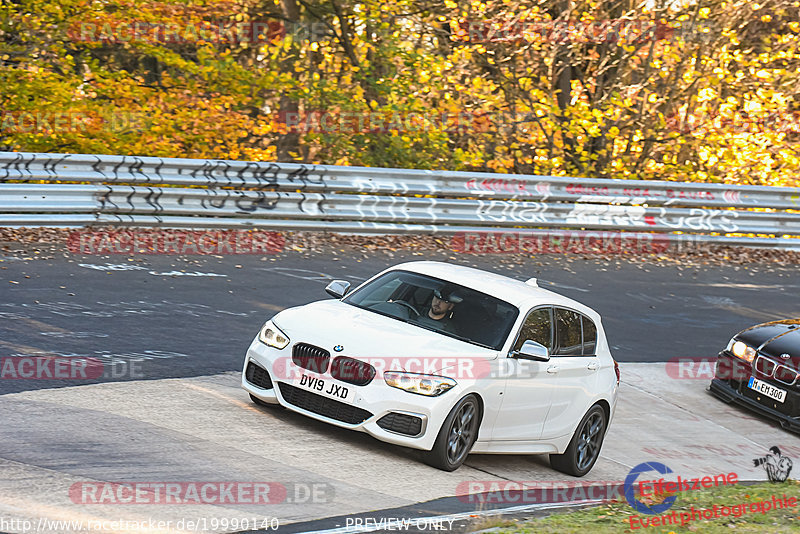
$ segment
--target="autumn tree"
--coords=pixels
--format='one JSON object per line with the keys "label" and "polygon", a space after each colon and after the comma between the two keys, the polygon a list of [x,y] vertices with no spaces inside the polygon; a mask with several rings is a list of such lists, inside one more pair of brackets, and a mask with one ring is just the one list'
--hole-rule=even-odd
{"label": "autumn tree", "polygon": [[18,0],[0,5],[0,146],[7,150],[104,153],[504,172],[623,178],[794,184],[798,173],[798,1],[770,0],[760,4],[725,0],[643,2],[604,0],[400,0],[393,2],[334,0],[202,0],[148,2],[141,0]]}

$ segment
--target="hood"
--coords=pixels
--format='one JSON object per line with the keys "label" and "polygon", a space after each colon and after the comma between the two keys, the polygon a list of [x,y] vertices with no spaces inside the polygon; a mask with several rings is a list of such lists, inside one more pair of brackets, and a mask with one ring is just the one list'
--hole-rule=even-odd
{"label": "hood", "polygon": [[[397,360],[425,358],[437,370],[448,366],[447,362],[457,358],[495,359],[499,352],[459,340],[336,300],[324,300],[282,311],[273,318],[274,323],[287,334],[292,344],[299,342],[309,343],[330,351],[332,356],[342,355],[360,359],[380,358]],[[333,350],[338,344],[344,348],[339,353]],[[444,363],[436,367],[436,361]]]}
{"label": "hood", "polygon": [[800,319],[786,319],[788,320],[775,321],[754,326],[741,332],[735,336],[735,339],[742,341],[757,349],[763,354],[775,358],[779,358],[781,354],[788,354],[793,357],[800,357]]}

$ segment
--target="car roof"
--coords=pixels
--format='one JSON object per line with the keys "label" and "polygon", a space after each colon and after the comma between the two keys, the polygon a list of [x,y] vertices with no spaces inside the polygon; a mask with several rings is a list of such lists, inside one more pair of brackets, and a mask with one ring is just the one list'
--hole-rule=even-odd
{"label": "car roof", "polygon": [[514,305],[525,311],[533,306],[540,304],[550,304],[563,306],[577,310],[596,320],[600,319],[599,314],[584,304],[554,292],[502,275],[474,268],[442,262],[432,261],[418,261],[405,263],[394,266],[389,270],[405,270],[427,275],[452,282],[496,297]]}

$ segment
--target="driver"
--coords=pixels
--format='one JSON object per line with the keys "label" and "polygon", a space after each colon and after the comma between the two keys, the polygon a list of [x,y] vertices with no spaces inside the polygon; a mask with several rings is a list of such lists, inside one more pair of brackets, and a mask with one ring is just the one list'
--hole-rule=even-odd
{"label": "driver", "polygon": [[434,290],[431,304],[426,313],[421,316],[418,322],[451,333],[457,333],[452,320],[452,312],[456,304],[460,303],[463,299],[454,293],[452,289],[446,287]]}

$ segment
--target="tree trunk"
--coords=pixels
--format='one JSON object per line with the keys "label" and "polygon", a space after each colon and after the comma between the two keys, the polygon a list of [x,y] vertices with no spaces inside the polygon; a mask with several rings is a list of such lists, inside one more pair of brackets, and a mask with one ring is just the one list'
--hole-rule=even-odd
{"label": "tree trunk", "polygon": [[[291,131],[279,137],[276,144],[276,158],[278,162],[289,162],[302,160],[300,152],[300,133]],[[280,0],[280,6],[285,24],[290,27],[299,22],[300,12],[297,0]],[[299,102],[285,94],[280,96],[279,107],[279,116],[283,119],[299,112]],[[279,69],[281,73],[290,74],[294,72],[295,63],[299,58],[299,51],[293,42],[285,58],[280,62]]]}

